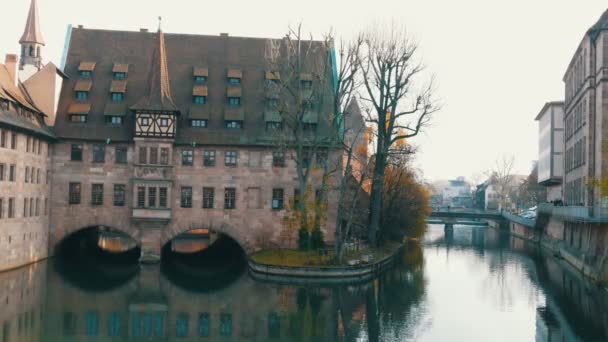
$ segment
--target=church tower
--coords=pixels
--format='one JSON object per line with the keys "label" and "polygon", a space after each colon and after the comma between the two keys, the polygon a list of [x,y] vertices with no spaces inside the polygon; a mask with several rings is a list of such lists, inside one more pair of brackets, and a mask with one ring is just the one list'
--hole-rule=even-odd
{"label": "church tower", "polygon": [[31,0],[31,4],[30,7],[24,32],[19,42],[21,47],[20,70],[24,70],[27,67],[34,67],[37,72],[42,68],[41,49],[45,44],[40,29],[37,4],[36,0]]}

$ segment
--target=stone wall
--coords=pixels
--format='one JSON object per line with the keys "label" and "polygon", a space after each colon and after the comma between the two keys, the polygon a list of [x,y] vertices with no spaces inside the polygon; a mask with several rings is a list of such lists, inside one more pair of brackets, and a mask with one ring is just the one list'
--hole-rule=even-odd
{"label": "stone wall", "polygon": [[[283,188],[285,205],[293,199],[294,189],[298,187],[295,164],[286,152],[286,167],[272,167],[272,149],[252,147],[224,147],[198,146],[194,148],[193,166],[182,165],[182,149],[193,149],[189,146],[179,147],[171,146],[170,163],[166,166],[156,166],[139,165],[135,145],[128,143],[127,164],[117,164],[115,160],[115,144],[105,145],[105,161],[101,163],[92,163],[92,144],[81,142],[83,146],[83,161],[70,161],[71,142],[57,143],[54,148],[52,171],[52,205],[50,246],[52,250],[66,236],[83,228],[102,225],[128,233],[138,241],[147,240],[146,245],[159,251],[162,246],[181,233],[196,228],[208,228],[230,236],[249,252],[260,249],[264,243],[285,244],[279,238],[281,231],[283,210],[272,210],[272,189]],[[162,223],[142,220],[133,220],[132,211],[136,204],[136,183],[142,182],[147,184],[162,181],[169,184],[169,195],[170,221]],[[329,206],[326,223],[323,228],[326,241],[331,242],[334,235],[337,195],[331,191],[328,195]],[[82,183],[81,203],[70,205],[68,199],[69,182],[78,182]],[[122,206],[113,206],[113,184],[126,184],[126,204]],[[91,186],[94,182],[104,184],[103,205],[91,205]],[[236,188],[236,209],[224,209],[224,188]],[[214,209],[202,208],[203,187],[214,187]],[[192,187],[192,208],[181,208],[181,187]],[[226,150],[238,151],[237,167],[228,167],[223,164]],[[203,154],[204,150],[215,150],[215,167],[203,167]],[[320,170],[315,170],[312,177],[313,189],[320,186]]]}
{"label": "stone wall", "polygon": [[[44,141],[38,142],[22,133],[17,133],[16,148],[11,149],[11,137],[15,132],[5,128],[0,129],[6,132],[6,147],[0,147],[0,162],[4,167],[4,173],[0,185],[0,199],[2,199],[2,214],[0,218],[0,271],[14,268],[46,258],[48,254],[48,234],[49,210],[48,203],[50,195],[50,189],[47,183],[47,170],[49,170],[50,161],[48,149],[49,145]],[[10,165],[15,165],[16,169],[14,182],[9,180]],[[14,217],[9,217],[9,202],[10,198],[14,199]],[[27,184],[25,180],[26,167],[29,174],[34,170],[34,179],[29,175]],[[35,153],[31,150],[32,141],[36,141]],[[26,147],[29,140],[30,148]]]}

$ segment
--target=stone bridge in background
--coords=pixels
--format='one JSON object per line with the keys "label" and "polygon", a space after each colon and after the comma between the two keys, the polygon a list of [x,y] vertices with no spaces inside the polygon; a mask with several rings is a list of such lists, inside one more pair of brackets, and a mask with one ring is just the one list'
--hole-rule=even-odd
{"label": "stone bridge in background", "polygon": [[494,221],[499,226],[502,224],[509,222],[515,222],[525,227],[532,228],[536,227],[536,220],[527,219],[512,213],[505,211],[489,211],[474,209],[456,209],[444,207],[440,208],[434,208],[429,218],[429,223],[434,223],[445,224],[446,228],[452,227],[456,224],[479,225],[482,221]]}

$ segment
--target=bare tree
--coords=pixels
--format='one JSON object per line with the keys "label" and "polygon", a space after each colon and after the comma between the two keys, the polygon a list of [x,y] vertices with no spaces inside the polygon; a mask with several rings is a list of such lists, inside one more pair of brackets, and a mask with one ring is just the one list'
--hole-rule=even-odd
{"label": "bare tree", "polygon": [[497,159],[494,166],[490,171],[489,178],[499,198],[499,210],[505,207],[508,201],[509,195],[513,189],[514,175],[513,176],[514,161],[514,157],[504,155]]}
{"label": "bare tree", "polygon": [[432,79],[427,86],[418,87],[417,78],[423,70],[423,66],[415,60],[417,45],[409,39],[404,30],[392,25],[387,31],[371,30],[363,34],[359,61],[364,89],[362,99],[369,109],[367,119],[374,127],[376,134],[373,178],[371,191],[369,237],[370,245],[376,245],[381,215],[385,172],[389,155],[393,153],[404,153],[401,149],[394,150],[395,143],[416,136],[427,126],[433,113],[440,107],[434,98],[434,89]]}
{"label": "bare tree", "polygon": [[295,200],[301,221],[301,227],[308,228],[319,223],[315,217],[311,223],[305,198],[311,195],[311,176],[314,169],[318,168],[327,169],[329,148],[338,137],[334,128],[335,116],[332,112],[332,87],[330,50],[332,42],[330,37],[322,41],[315,41],[310,38],[305,38],[302,32],[302,25],[290,29],[281,41],[268,41],[266,55],[267,67],[266,106],[265,119],[275,142],[283,153],[295,161],[298,181],[300,191]]}

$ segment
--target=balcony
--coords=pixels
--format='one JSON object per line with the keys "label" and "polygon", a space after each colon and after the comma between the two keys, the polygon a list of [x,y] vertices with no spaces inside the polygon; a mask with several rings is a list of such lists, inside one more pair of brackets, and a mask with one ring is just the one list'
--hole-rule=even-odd
{"label": "balcony", "polygon": [[172,218],[172,214],[171,209],[163,208],[165,209],[151,208],[134,208],[132,211],[132,219],[138,221],[152,221],[164,223],[168,223]]}
{"label": "balcony", "polygon": [[594,223],[599,223],[608,222],[608,214],[605,208],[600,212],[593,215],[592,207],[580,206],[555,206],[550,203],[542,203],[538,205],[538,210],[539,214],[547,214],[562,219],[572,221]]}

